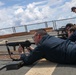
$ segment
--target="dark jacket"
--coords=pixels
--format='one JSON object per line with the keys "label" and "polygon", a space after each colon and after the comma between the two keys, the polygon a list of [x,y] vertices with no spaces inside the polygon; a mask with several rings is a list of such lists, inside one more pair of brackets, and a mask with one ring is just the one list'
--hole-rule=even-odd
{"label": "dark jacket", "polygon": [[68,39],[74,42],[76,42],[76,30]]}
{"label": "dark jacket", "polygon": [[25,64],[31,64],[38,60],[42,58],[45,58],[50,61],[58,63],[65,63],[63,64],[67,63],[71,64],[69,63],[76,63],[76,44],[72,42],[69,40],[64,40],[53,36],[47,35],[45,36],[44,36],[36,48],[27,56],[24,54],[21,55],[21,60],[23,60]]}

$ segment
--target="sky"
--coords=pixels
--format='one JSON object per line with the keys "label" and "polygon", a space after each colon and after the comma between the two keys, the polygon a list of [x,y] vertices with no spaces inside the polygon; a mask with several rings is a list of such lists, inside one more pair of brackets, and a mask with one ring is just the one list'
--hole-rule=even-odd
{"label": "sky", "polygon": [[71,12],[71,7],[76,6],[76,0],[0,0],[0,29],[2,28],[6,28],[10,27],[23,25],[35,23],[46,21],[49,21],[63,19],[68,18],[75,17],[76,15],[75,13]]}

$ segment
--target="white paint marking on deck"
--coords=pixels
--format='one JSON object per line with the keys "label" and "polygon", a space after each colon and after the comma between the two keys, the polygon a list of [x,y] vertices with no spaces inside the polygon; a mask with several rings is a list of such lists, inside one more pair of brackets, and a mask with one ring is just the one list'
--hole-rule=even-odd
{"label": "white paint marking on deck", "polygon": [[54,63],[48,61],[44,59],[42,59],[42,60],[38,62],[35,66],[30,69],[25,75],[52,75],[52,74],[55,69],[57,65],[58,64]]}

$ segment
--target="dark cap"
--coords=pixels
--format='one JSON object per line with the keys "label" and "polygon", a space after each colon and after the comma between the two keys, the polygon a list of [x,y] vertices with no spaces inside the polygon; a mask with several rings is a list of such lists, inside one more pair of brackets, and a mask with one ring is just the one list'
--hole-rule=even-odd
{"label": "dark cap", "polygon": [[71,10],[72,11],[74,11],[76,8],[76,7],[72,7]]}

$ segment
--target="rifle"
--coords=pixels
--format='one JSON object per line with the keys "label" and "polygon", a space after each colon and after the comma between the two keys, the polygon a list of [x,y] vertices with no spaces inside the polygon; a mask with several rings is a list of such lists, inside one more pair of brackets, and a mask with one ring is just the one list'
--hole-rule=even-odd
{"label": "rifle", "polygon": [[62,27],[55,31],[59,32],[57,34],[57,36],[62,39],[67,39],[68,35],[65,30],[65,27],[62,26]]}
{"label": "rifle", "polygon": [[9,48],[9,46],[13,46],[14,50],[16,50],[16,46],[17,46],[21,45],[23,48],[23,53],[24,51],[24,47],[26,47],[26,48],[30,46],[32,45],[30,44],[36,44],[33,42],[31,42],[28,40],[21,42],[12,42],[8,43],[8,41],[5,42],[5,44],[0,44],[0,46],[6,46],[6,47],[8,51],[8,53],[10,57],[13,61],[17,61],[21,59],[15,59],[11,57],[11,53],[12,54]]}

